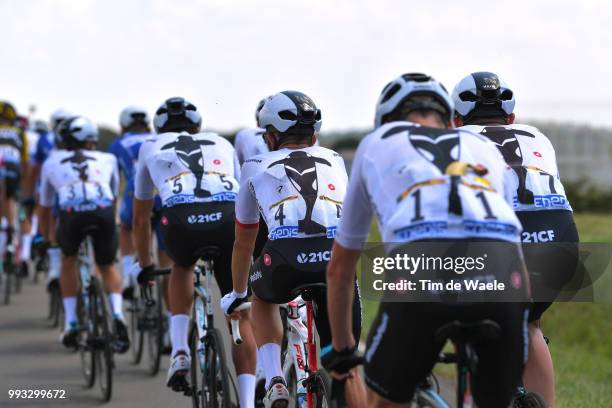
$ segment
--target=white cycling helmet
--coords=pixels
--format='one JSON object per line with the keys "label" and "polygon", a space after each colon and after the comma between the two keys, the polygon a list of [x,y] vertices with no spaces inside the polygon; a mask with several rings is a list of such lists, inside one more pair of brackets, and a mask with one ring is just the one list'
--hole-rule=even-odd
{"label": "white cycling helmet", "polygon": [[496,74],[489,72],[475,72],[462,79],[455,87],[452,94],[455,105],[456,115],[460,117],[466,123],[475,117],[483,118],[494,117],[506,117],[513,113],[515,105],[514,94],[504,81],[500,80]]}
{"label": "white cycling helmet", "polygon": [[129,106],[121,111],[119,119],[119,123],[122,129],[127,129],[137,124],[144,126],[148,126],[149,122],[149,118],[146,109],[136,106]]}
{"label": "white cycling helmet", "polygon": [[375,128],[379,127],[386,122],[387,116],[403,106],[412,97],[422,95],[432,96],[434,100],[429,102],[425,101],[420,101],[412,103],[408,108],[410,110],[423,110],[425,109],[437,111],[449,122],[452,120],[453,110],[453,102],[442,84],[430,76],[420,73],[408,73],[400,76],[392,81],[383,88],[376,105],[375,122]]}
{"label": "white cycling helmet", "polygon": [[187,101],[181,97],[174,97],[166,100],[158,109],[155,114],[153,122],[157,133],[174,132],[181,132],[195,126],[201,126],[202,118],[195,105]]}
{"label": "white cycling helmet", "polygon": [[268,100],[273,96],[266,96],[266,97],[261,99],[258,103],[256,107],[255,114],[255,118],[256,122],[258,125],[259,127],[259,114],[260,112],[267,100]]}
{"label": "white cycling helmet", "polygon": [[61,122],[58,129],[58,132],[64,145],[68,148],[74,148],[78,147],[83,143],[87,141],[93,141],[98,142],[98,128],[93,122],[86,118],[81,116],[75,116]]}
{"label": "white cycling helmet", "polygon": [[74,116],[73,114],[63,109],[59,109],[57,110],[51,114],[49,123],[50,123],[51,130],[56,131],[57,128],[60,123],[64,120]]}
{"label": "white cycling helmet", "polygon": [[321,112],[307,95],[297,91],[283,91],[268,98],[258,114],[259,123],[262,128],[272,127],[282,134],[290,130],[319,132],[321,125]]}

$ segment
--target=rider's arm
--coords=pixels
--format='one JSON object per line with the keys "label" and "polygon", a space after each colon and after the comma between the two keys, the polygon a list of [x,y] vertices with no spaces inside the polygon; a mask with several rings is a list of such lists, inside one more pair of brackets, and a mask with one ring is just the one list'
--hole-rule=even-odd
{"label": "rider's arm", "polygon": [[133,233],[138,262],[142,268],[152,264],[150,249],[151,245],[151,215],[154,203],[154,199],[145,200],[141,200],[135,197],[134,201],[133,212]]}
{"label": "rider's arm", "polygon": [[363,152],[365,151],[364,140],[357,151],[349,184],[343,205],[343,211],[327,271],[327,284],[328,310],[332,335],[332,343],[335,350],[340,350],[353,347],[358,339],[353,339],[352,328],[352,308],[354,292],[353,282],[355,278],[357,261],[363,244],[366,240],[368,235],[372,217],[372,209],[366,188],[364,176],[365,172]]}
{"label": "rider's arm", "polygon": [[137,258],[141,267],[145,267],[152,264],[150,249],[151,245],[151,215],[154,204],[154,197],[155,187],[148,168],[146,164],[147,154],[146,144],[142,146],[139,155],[139,159],[136,166],[134,199],[133,214],[133,228],[134,240],[136,244]]}
{"label": "rider's arm", "polygon": [[256,167],[255,163],[245,163],[242,170],[240,188],[236,204],[236,216],[235,239],[232,257],[232,272],[233,288],[235,292],[244,293],[247,289],[249,272],[259,226],[259,211],[257,201],[251,189],[250,181],[252,174],[256,171]]}
{"label": "rider's arm", "polygon": [[40,231],[46,241],[51,241],[51,231],[50,226],[52,214],[52,210],[55,200],[55,190],[50,181],[50,169],[48,169],[48,165],[43,165],[40,195],[40,204],[41,206],[39,216],[40,217],[39,224]]}

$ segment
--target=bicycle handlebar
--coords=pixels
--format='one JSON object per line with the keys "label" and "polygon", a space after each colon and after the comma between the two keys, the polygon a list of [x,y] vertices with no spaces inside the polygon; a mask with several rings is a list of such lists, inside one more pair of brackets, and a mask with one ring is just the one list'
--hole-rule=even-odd
{"label": "bicycle handlebar", "polygon": [[[230,318],[231,326],[231,331],[232,337],[234,344],[238,345],[242,344],[243,341],[240,334],[239,323],[239,318],[233,319],[235,318]],[[235,312],[239,312],[251,309],[251,302],[245,302],[239,306],[234,309]]]}

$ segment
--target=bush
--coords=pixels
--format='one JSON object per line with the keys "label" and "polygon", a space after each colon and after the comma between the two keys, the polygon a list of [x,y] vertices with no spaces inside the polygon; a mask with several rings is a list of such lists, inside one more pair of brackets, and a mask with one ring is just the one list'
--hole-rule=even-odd
{"label": "bush", "polygon": [[587,211],[594,212],[610,212],[612,209],[612,191],[600,188],[593,185],[586,179],[573,182],[564,182],[564,185],[568,199],[574,211],[579,212],[583,212]]}

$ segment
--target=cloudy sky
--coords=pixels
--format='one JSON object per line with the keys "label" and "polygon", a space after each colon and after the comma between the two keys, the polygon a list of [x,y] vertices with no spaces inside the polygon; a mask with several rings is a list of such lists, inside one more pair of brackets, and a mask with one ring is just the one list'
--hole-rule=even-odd
{"label": "cloudy sky", "polygon": [[254,106],[262,96],[286,89],[297,89],[310,95],[323,111],[324,130],[371,126],[377,94],[389,80],[405,72],[423,71],[436,77],[450,88],[467,73],[480,70],[497,71],[515,90],[519,117],[553,119],[612,126],[612,2],[605,0],[517,0],[510,2],[483,0],[436,0],[422,2],[395,0],[53,0],[0,1],[3,37],[0,64],[0,99],[13,100],[21,111],[35,103],[38,117],[46,117],[59,106],[90,117],[98,122],[115,126],[119,111],[128,104],[139,104],[153,111],[165,98],[178,95],[190,99],[203,112],[206,127],[228,129],[252,125]]}

